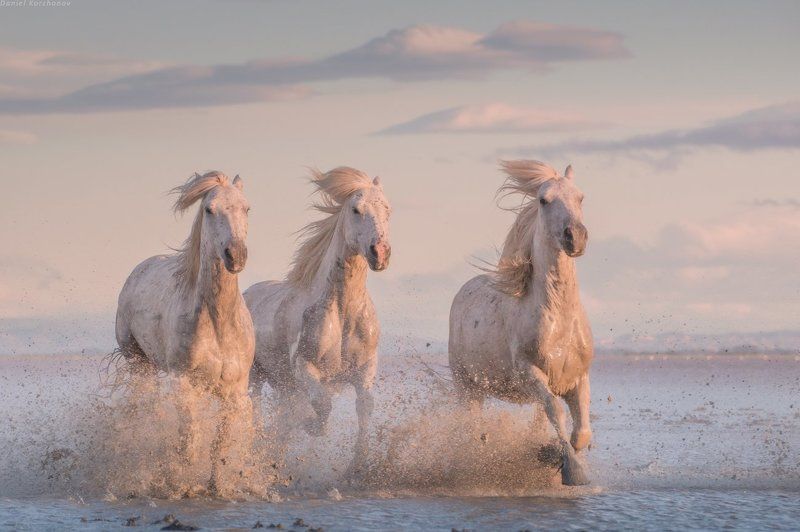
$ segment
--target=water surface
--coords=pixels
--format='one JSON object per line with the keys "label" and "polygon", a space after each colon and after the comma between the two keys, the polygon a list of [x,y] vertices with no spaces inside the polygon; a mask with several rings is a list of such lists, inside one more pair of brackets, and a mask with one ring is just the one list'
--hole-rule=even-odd
{"label": "water surface", "polygon": [[[483,418],[467,428],[450,403],[437,403],[448,386],[440,355],[385,359],[377,387],[376,454],[397,445],[396,461],[378,470],[384,477],[368,484],[343,483],[339,473],[346,463],[354,426],[353,395],[347,391],[336,401],[333,433],[326,439],[310,441],[297,434],[287,470],[293,481],[275,488],[281,502],[258,500],[223,501],[204,498],[172,500],[98,490],[85,482],[106,477],[79,470],[71,478],[46,478],[60,473],[42,459],[49,451],[73,447],[79,451],[90,427],[72,419],[97,387],[98,359],[87,357],[33,357],[0,359],[0,418],[5,423],[0,439],[0,529],[41,530],[72,528],[109,531],[130,523],[145,529],[160,529],[167,514],[204,529],[249,529],[256,525],[280,524],[286,529],[364,530],[683,529],[796,529],[800,520],[800,360],[795,356],[598,356],[593,372],[593,410],[594,446],[585,456],[594,482],[587,488],[560,488],[556,469],[537,462],[525,439],[533,434],[531,409],[490,403]],[[502,470],[505,464],[525,477],[508,479],[481,468],[480,459]],[[117,468],[112,458],[95,466]]]}

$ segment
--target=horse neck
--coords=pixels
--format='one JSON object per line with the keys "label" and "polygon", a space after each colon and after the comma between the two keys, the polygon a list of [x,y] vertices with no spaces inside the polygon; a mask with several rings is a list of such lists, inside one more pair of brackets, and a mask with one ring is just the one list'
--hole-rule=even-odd
{"label": "horse neck", "polygon": [[234,312],[238,307],[237,303],[240,296],[238,284],[238,275],[229,272],[215,254],[211,245],[207,244],[204,238],[201,244],[201,258],[197,280],[194,290],[195,305],[207,307],[212,320],[216,321],[222,321],[232,318]]}
{"label": "horse neck", "polygon": [[568,311],[579,299],[577,277],[574,259],[568,256],[561,250],[549,245],[545,241],[545,231],[537,230],[534,238],[532,258],[533,258],[532,279],[530,285],[530,301],[537,308],[545,308],[555,312]]}
{"label": "horse neck", "polygon": [[313,283],[314,291],[322,294],[322,297],[336,301],[341,309],[345,310],[353,306],[358,306],[366,297],[366,288],[367,266],[366,260],[355,250],[349,249],[345,241],[343,228],[341,220],[322,261]]}

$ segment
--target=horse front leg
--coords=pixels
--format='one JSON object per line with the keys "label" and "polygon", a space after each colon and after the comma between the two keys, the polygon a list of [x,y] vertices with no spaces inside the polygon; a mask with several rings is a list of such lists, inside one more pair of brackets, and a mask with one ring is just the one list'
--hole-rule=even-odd
{"label": "horse front leg", "polygon": [[573,429],[570,440],[573,447],[577,452],[585,448],[590,444],[592,437],[589,409],[590,403],[590,387],[588,373],[580,379],[575,387],[565,395],[565,399],[569,407],[573,421]]}
{"label": "horse front leg", "polygon": [[211,475],[208,490],[211,494],[220,494],[221,470],[226,461],[226,456],[231,444],[231,427],[234,421],[241,422],[245,431],[249,430],[252,426],[253,418],[253,402],[247,393],[234,398],[225,398],[221,400],[220,418],[216,428],[216,434],[211,447]]}
{"label": "horse front leg", "polygon": [[198,430],[196,414],[196,406],[197,392],[195,388],[189,381],[188,377],[181,377],[177,386],[177,394],[176,407],[179,417],[179,445],[178,450],[181,460],[188,465],[194,465],[197,461],[198,450],[197,448]]}
{"label": "horse front leg", "polygon": [[589,483],[588,478],[578,460],[575,451],[567,438],[566,419],[563,407],[558,397],[551,392],[547,377],[538,367],[533,366],[529,374],[535,392],[542,401],[548,418],[555,429],[561,447],[562,461],[561,475],[563,485],[584,485]]}
{"label": "horse front leg", "polygon": [[361,473],[367,461],[369,449],[369,438],[368,433],[370,422],[374,409],[374,399],[370,383],[360,383],[355,386],[356,392],[356,410],[358,421],[358,428],[352,461],[348,469],[348,476],[354,476]]}
{"label": "horse front leg", "polygon": [[322,383],[322,377],[318,368],[311,361],[301,361],[298,365],[298,370],[297,374],[298,380],[307,393],[311,404],[317,417],[306,421],[305,425],[305,429],[307,433],[313,436],[320,436],[325,434],[327,426],[328,419],[332,410],[332,401],[331,394],[327,387]]}

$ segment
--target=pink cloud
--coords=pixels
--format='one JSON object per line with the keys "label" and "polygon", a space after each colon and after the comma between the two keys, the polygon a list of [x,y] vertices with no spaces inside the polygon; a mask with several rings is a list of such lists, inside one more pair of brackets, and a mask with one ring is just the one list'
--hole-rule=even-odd
{"label": "pink cloud", "polygon": [[[392,31],[354,48],[316,60],[257,60],[244,63],[203,66],[175,66],[122,77],[109,82],[90,84],[57,97],[0,97],[0,113],[13,114],[110,111],[128,109],[221,105],[266,100],[281,89],[311,82],[366,78],[410,81],[486,77],[495,72],[512,69],[530,71],[542,70],[557,62],[619,58],[628,54],[619,34],[599,30],[520,21],[505,24],[486,34],[450,27],[420,25]],[[2,82],[2,64],[19,75],[62,69],[98,69],[104,72],[117,66],[115,62],[66,54],[14,52],[0,55],[0,82]],[[127,75],[132,66],[123,64]],[[199,91],[204,97],[191,98]]]}
{"label": "pink cloud", "polygon": [[512,106],[501,102],[451,108],[423,115],[412,120],[389,127],[379,132],[381,134],[446,133],[506,133],[571,130],[597,126],[579,115],[569,112]]}

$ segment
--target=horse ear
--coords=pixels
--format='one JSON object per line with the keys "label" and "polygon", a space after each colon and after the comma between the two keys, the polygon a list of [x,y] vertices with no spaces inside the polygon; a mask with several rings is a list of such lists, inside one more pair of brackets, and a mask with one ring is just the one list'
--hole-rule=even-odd
{"label": "horse ear", "polygon": [[376,176],[373,180],[373,184],[377,186],[379,186],[381,185],[381,181],[380,176]]}
{"label": "horse ear", "polygon": [[564,174],[567,179],[573,179],[574,175],[574,173],[573,169],[571,165],[568,165],[565,170],[565,174]]}
{"label": "horse ear", "polygon": [[243,188],[243,182],[239,175],[237,174],[234,178],[232,182],[232,184],[238,188],[240,190],[244,189]]}

